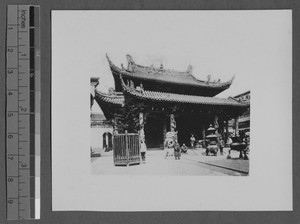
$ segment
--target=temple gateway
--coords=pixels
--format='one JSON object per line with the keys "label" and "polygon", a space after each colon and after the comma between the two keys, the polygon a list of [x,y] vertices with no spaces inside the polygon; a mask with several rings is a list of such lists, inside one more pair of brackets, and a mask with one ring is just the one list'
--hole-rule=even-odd
{"label": "temple gateway", "polygon": [[110,89],[106,94],[95,89],[95,93],[94,98],[101,108],[107,120],[112,121],[115,132],[122,132],[126,130],[130,132],[138,132],[145,140],[148,148],[162,148],[165,136],[168,131],[177,132],[177,139],[180,144],[189,144],[191,134],[195,135],[197,140],[201,139],[205,139],[206,131],[212,124],[216,130],[224,139],[228,139],[228,121],[234,118],[237,121],[238,116],[250,109],[250,103],[239,101],[233,98],[219,98],[215,96],[230,87],[234,78],[226,82],[222,82],[219,80],[200,80],[193,76],[192,66],[189,66],[186,71],[177,71],[165,69],[162,64],[159,68],[152,66],[143,66],[136,63],[130,55],[126,55],[128,63],[126,69],[122,64],[119,68],[106,56],[114,79],[115,85],[115,89]]}

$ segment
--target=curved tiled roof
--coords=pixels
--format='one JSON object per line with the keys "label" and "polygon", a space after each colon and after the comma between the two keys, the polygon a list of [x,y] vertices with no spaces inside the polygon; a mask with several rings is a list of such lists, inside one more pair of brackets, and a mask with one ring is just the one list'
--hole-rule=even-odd
{"label": "curved tiled roof", "polygon": [[221,89],[225,89],[229,88],[233,81],[234,77],[230,80],[226,82],[209,82],[197,79],[192,74],[192,69],[190,65],[186,72],[182,72],[166,69],[160,68],[156,68],[152,66],[142,66],[135,63],[132,59],[130,60],[131,66],[132,71],[126,70],[128,69],[118,67],[111,61],[107,55],[106,56],[110,66],[111,70],[125,77],[131,78],[137,78],[143,80],[149,80],[166,83],[171,83],[202,87],[206,88]]}
{"label": "curved tiled roof", "polygon": [[139,91],[126,85],[121,76],[121,81],[123,89],[124,92],[129,94],[137,98],[149,100],[159,102],[167,102],[186,103],[190,104],[209,105],[229,106],[236,107],[246,107],[250,105],[249,103],[241,103],[231,98],[225,98],[209,97],[190,95],[179,94],[162,92],[149,91],[145,90]]}
{"label": "curved tiled roof", "polygon": [[122,106],[124,101],[124,96],[125,95],[116,93],[114,94],[105,93],[98,91],[96,88],[95,93],[95,98],[100,100],[101,101],[106,103],[113,104],[120,106]]}

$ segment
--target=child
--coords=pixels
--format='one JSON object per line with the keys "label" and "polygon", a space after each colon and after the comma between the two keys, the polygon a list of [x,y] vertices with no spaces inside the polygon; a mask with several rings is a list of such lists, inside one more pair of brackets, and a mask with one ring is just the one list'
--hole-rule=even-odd
{"label": "child", "polygon": [[141,142],[141,148],[140,149],[142,161],[145,162],[145,157],[147,149],[146,145],[144,141],[144,140],[139,141]]}

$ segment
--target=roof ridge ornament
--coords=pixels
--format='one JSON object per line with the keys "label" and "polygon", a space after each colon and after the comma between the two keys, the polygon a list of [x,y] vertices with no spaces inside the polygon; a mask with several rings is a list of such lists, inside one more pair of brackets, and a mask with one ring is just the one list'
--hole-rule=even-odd
{"label": "roof ridge ornament", "polygon": [[207,74],[207,81],[205,82],[210,83],[211,77],[210,73],[208,76]]}
{"label": "roof ridge ornament", "polygon": [[233,74],[235,75],[231,78],[230,82],[232,83],[235,78],[236,74]]}
{"label": "roof ridge ornament", "polygon": [[162,72],[164,69],[164,67],[162,63],[161,62],[160,69]]}
{"label": "roof ridge ornament", "polygon": [[111,95],[116,96],[116,93],[113,87],[110,87],[108,90],[108,94]]}
{"label": "roof ridge ornament", "polygon": [[127,70],[132,71],[136,68],[136,63],[134,61],[132,56],[128,54],[126,56],[128,64],[128,66]]}
{"label": "roof ridge ornament", "polygon": [[132,56],[128,54],[126,56],[128,62],[135,64],[135,63]]}
{"label": "roof ridge ornament", "polygon": [[192,75],[193,73],[193,69],[192,65],[189,65],[187,71],[185,72],[189,75]]}
{"label": "roof ridge ornament", "polygon": [[107,53],[106,52],[106,57],[110,65],[112,65],[112,63]]}

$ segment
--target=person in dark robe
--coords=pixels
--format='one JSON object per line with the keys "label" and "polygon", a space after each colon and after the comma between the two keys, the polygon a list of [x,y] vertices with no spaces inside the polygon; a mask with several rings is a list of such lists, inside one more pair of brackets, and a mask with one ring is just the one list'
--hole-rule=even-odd
{"label": "person in dark robe", "polygon": [[179,143],[176,141],[175,140],[174,153],[175,160],[180,159],[181,155],[181,149]]}

